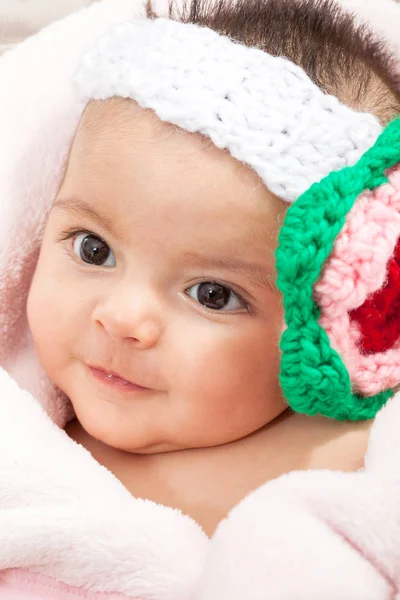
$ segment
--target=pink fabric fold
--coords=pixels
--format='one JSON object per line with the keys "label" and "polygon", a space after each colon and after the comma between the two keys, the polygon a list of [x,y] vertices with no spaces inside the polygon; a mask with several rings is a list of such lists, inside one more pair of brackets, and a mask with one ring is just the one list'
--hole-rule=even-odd
{"label": "pink fabric fold", "polygon": [[[9,569],[0,573],[0,600],[108,600],[126,600],[127,596],[123,594],[94,592],[90,592],[81,588],[67,585],[52,578],[48,577],[22,569]],[[131,600],[142,600],[137,597]]]}

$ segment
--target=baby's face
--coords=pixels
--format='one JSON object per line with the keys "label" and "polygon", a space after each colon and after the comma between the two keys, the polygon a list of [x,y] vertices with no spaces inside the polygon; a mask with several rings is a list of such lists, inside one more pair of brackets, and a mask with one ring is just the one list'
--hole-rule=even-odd
{"label": "baby's face", "polygon": [[[279,389],[279,340],[284,318],[276,282],[274,254],[279,227],[283,219],[284,205],[263,187],[255,174],[222,151],[198,137],[172,128],[130,101],[114,100],[107,103],[92,103],[87,109],[72,146],[65,177],[49,217],[28,302],[28,319],[40,361],[54,383],[69,396],[81,425],[90,435],[111,446],[130,452],[150,453],[223,444],[242,438],[273,420],[286,406]],[[123,378],[147,389],[117,386],[115,379],[106,384],[95,376],[89,365],[118,373]]]}

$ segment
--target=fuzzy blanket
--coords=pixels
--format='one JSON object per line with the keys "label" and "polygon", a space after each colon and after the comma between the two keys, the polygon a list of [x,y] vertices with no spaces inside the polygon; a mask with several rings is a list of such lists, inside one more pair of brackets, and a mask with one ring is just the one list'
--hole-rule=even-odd
{"label": "fuzzy blanket", "polygon": [[374,423],[363,472],[347,474],[328,471],[294,472],[262,486],[243,500],[219,526],[211,541],[194,521],[178,511],[132,497],[113,475],[97,463],[85,449],[72,441],[54,424],[35,399],[2,370],[0,376],[0,600],[68,599],[203,600],[259,600],[267,598],[278,600],[392,600],[400,598],[400,447],[398,432],[400,425],[400,397],[394,398],[379,414]]}
{"label": "fuzzy blanket", "polygon": [[391,600],[400,599],[400,396],[394,399],[376,416],[362,473],[347,474],[325,471],[291,473],[260,487],[235,507],[210,540],[192,519],[176,510],[132,497],[119,481],[62,431],[73,413],[68,400],[48,379],[38,361],[28,329],[25,312],[26,299],[38,254],[46,218],[61,177],[64,160],[83,107],[75,98],[70,82],[81,52],[112,23],[143,16],[142,3],[137,0],[104,0],[46,29],[4,55],[0,61],[0,545],[0,600],[68,600],[72,599],[193,600]]}
{"label": "fuzzy blanket", "polygon": [[400,22],[400,5],[397,0],[335,0],[350,12],[355,15],[359,23],[368,23],[372,29],[378,32],[379,36],[385,38],[392,46],[395,52],[400,55],[400,38],[399,34]]}

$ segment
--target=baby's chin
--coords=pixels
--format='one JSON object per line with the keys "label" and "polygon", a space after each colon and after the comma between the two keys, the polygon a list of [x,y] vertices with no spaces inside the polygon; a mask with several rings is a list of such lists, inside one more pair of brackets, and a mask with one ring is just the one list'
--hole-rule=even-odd
{"label": "baby's chin", "polygon": [[210,441],[205,433],[202,439],[197,438],[187,439],[183,441],[161,433],[147,430],[142,432],[132,425],[129,429],[126,423],[120,425],[116,423],[111,427],[109,422],[89,419],[82,414],[74,423],[70,424],[68,434],[84,445],[93,445],[106,447],[110,450],[136,455],[152,455],[178,452],[205,451],[222,446],[239,442],[249,436],[225,436],[221,435],[220,439]]}
{"label": "baby's chin", "polygon": [[84,415],[77,415],[76,421],[70,429],[74,431],[74,436],[78,436],[86,443],[95,443],[114,450],[131,454],[147,455],[172,452],[190,449],[191,445],[182,443],[150,431],[141,431],[132,425],[130,428],[126,423],[121,424],[114,423],[112,427],[106,422],[99,419],[89,419]]}
{"label": "baby's chin", "polygon": [[111,449],[131,454],[141,454],[146,455],[169,452],[184,449],[181,445],[155,437],[148,432],[139,431],[133,426],[131,433],[127,432],[126,424],[120,427],[116,426],[110,427],[105,423],[88,421],[82,418],[81,422],[78,417],[78,424],[77,428],[82,430],[83,435]]}
{"label": "baby's chin", "polygon": [[[68,391],[81,432],[85,432],[86,438],[90,438],[98,443],[122,452],[133,454],[146,455],[213,448],[237,443],[267,425],[268,418],[250,420],[244,423],[242,419],[235,422],[231,419],[223,419],[212,423],[207,415],[190,414],[188,409],[183,416],[179,406],[174,411],[175,402],[172,395],[166,397],[160,393],[140,398],[121,399],[120,395],[111,396],[107,393],[103,394],[87,386],[87,381],[75,378],[73,387]],[[276,414],[269,414],[271,420]]]}

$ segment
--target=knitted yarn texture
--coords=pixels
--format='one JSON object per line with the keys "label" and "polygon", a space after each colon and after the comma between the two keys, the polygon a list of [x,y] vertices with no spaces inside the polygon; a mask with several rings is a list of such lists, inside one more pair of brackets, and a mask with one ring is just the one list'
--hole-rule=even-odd
{"label": "knitted yarn texture", "polygon": [[[386,286],[383,290],[378,289],[364,304],[350,313],[350,318],[359,324],[361,333],[360,344],[366,355],[370,355],[388,350],[393,347],[400,338],[400,295],[399,291],[400,281],[400,241],[398,236],[394,255],[389,261]],[[397,212],[395,221],[397,233],[400,219],[400,212]],[[387,224],[386,233],[391,233],[393,229],[393,222]],[[381,236],[381,240],[388,240],[391,247],[389,235]],[[396,195],[397,205],[400,200],[400,190]],[[396,177],[400,179],[400,168],[396,172]],[[394,196],[388,196],[389,201]],[[389,215],[392,211],[387,211]]]}
{"label": "knitted yarn texture", "polygon": [[353,388],[363,395],[371,396],[387,389],[394,388],[400,383],[400,245],[400,164],[387,172],[388,182],[371,191],[364,191],[348,213],[344,226],[335,241],[333,249],[323,268],[322,274],[314,289],[314,299],[321,309],[319,323],[327,333],[332,346],[340,355],[349,373]]}
{"label": "knitted yarn texture", "polygon": [[[286,398],[295,411],[312,415],[318,413],[341,420],[360,420],[373,418],[400,383],[400,339],[392,339],[392,345],[375,355],[364,348],[365,327],[353,327],[353,346],[346,343],[350,335],[340,326],[344,317],[349,325],[348,313],[358,308],[384,285],[381,297],[393,296],[393,287],[389,278],[400,233],[400,182],[399,169],[394,169],[392,181],[389,169],[400,162],[400,119],[392,122],[356,165],[331,174],[318,184],[314,185],[288,209],[280,234],[277,252],[278,286],[284,297],[286,328],[281,339],[282,354],[280,380]],[[360,252],[360,236],[370,235],[363,248],[369,248],[369,253]],[[344,251],[350,234],[354,237],[351,252]],[[374,230],[369,214],[380,215]],[[345,231],[345,221],[353,206],[353,211]],[[385,215],[389,214],[394,224],[391,228]],[[374,245],[374,232],[378,241]],[[389,260],[389,270],[384,271]],[[358,247],[356,261],[354,251]]]}
{"label": "knitted yarn texture", "polygon": [[227,149],[233,157],[250,166],[261,178],[270,191],[288,202],[294,201],[314,183],[332,171],[355,163],[365,151],[372,146],[382,129],[377,119],[371,114],[355,112],[341,103],[336,97],[325,94],[309,78],[301,68],[285,58],[272,56],[260,50],[237,43],[207,28],[166,19],[145,19],[117,26],[84,55],[74,81],[84,101],[117,96],[134,99],[141,107],[152,109],[161,120],[174,124],[190,132],[197,132],[209,137],[218,148]]}

